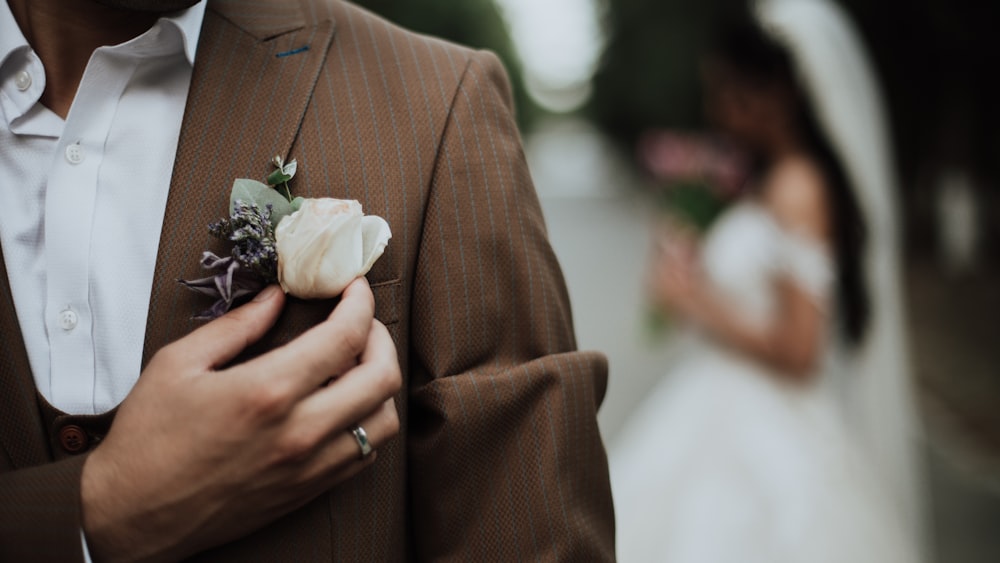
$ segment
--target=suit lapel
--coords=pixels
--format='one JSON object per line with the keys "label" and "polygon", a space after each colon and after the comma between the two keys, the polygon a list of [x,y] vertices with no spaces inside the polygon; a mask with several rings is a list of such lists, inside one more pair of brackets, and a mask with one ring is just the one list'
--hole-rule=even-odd
{"label": "suit lapel", "polygon": [[331,18],[309,23],[297,3],[280,0],[254,1],[220,0],[208,4],[168,196],[152,288],[142,363],[143,369],[157,349],[195,329],[199,325],[189,317],[211,304],[205,298],[181,287],[175,280],[203,277],[198,262],[204,250],[222,251],[222,245],[208,236],[207,225],[228,213],[228,197],[233,180],[238,177],[263,179],[269,171],[269,160],[276,155],[288,157],[333,36],[334,24]]}
{"label": "suit lapel", "polygon": [[17,317],[5,264],[0,249],[0,337],[2,341],[0,355],[0,394],[4,399],[4,408],[0,415],[0,444],[15,468],[30,466],[42,463],[48,459],[47,441],[37,406],[35,385]]}
{"label": "suit lapel", "polygon": [[[334,33],[332,17],[311,22],[297,4],[283,0],[261,0],[251,3],[239,0],[210,1],[203,27],[168,198],[155,269],[142,362],[143,369],[155,351],[196,327],[189,316],[207,306],[205,300],[179,287],[175,279],[201,277],[197,263],[202,251],[212,246],[206,225],[227,213],[228,193],[234,177],[263,177],[269,172],[267,162],[276,154],[288,156]],[[5,402],[0,417],[0,446],[15,468],[37,465],[49,459],[46,434],[37,407],[36,390],[15,309],[4,260],[0,249],[0,389]]]}
{"label": "suit lapel", "polygon": [[[209,244],[206,226],[226,213],[229,188],[234,177],[264,177],[268,160],[276,154],[288,155],[334,32],[332,19],[309,22],[297,3],[280,0],[261,0],[251,3],[238,0],[211,1],[206,14],[174,169],[157,258],[142,363],[143,368],[156,350],[193,329],[189,316],[207,304],[179,287],[174,279],[199,277],[197,259]],[[34,465],[48,460],[47,441],[37,406],[36,391],[2,256],[0,251],[0,391],[5,399],[0,418],[0,445],[16,468]]]}

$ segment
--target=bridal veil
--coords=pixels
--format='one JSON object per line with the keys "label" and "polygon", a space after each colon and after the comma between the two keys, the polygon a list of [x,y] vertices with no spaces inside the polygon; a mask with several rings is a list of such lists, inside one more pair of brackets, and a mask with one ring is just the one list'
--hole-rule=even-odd
{"label": "bridal veil", "polygon": [[916,546],[923,536],[922,461],[917,448],[918,428],[905,333],[904,313],[902,304],[899,205],[886,114],[876,77],[859,35],[840,7],[831,0],[757,0],[753,7],[764,31],[789,50],[802,86],[814,110],[817,121],[843,165],[868,227],[867,253],[864,263],[872,306],[868,336],[859,348],[838,353],[838,363],[845,374],[838,379],[851,434],[898,506],[903,523]]}

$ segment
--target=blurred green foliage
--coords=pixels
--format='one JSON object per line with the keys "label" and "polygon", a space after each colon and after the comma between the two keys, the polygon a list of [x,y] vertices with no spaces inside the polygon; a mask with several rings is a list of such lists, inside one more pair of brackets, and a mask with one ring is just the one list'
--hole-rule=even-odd
{"label": "blurred green foliage", "polygon": [[683,222],[700,233],[705,233],[728,205],[728,201],[719,196],[716,190],[703,181],[692,180],[674,181],[661,187],[656,193],[658,206],[662,212]]}
{"label": "blurred green foliage", "polygon": [[487,49],[497,54],[506,66],[512,85],[518,123],[523,131],[528,131],[541,111],[527,95],[521,70],[521,64],[513,45],[506,23],[493,0],[354,0],[354,3],[380,15],[401,26],[417,32],[434,36],[479,49]]}
{"label": "blurred green foliage", "polygon": [[687,129],[696,128],[703,124],[699,70],[699,59],[710,43],[717,19],[741,9],[744,4],[737,0],[605,0],[603,24],[607,38],[607,46],[593,80],[593,95],[586,109],[587,114],[617,141],[631,148],[641,132],[647,128],[664,127]]}
{"label": "blurred green foliage", "polygon": [[[913,185],[922,165],[955,148],[941,147],[942,131],[949,120],[964,119],[971,154],[963,156],[973,161],[973,168],[993,177],[1000,177],[1000,160],[995,157],[1000,149],[1000,106],[994,102],[1000,95],[1000,82],[992,78],[999,59],[993,29],[1000,14],[1000,3],[971,0],[877,0],[836,0],[852,16],[864,39],[883,86],[905,182]],[[695,128],[703,123],[698,71],[698,56],[707,48],[717,21],[746,10],[750,0],[602,0],[607,47],[593,82],[594,94],[586,111],[612,137],[631,148],[640,131],[650,127]]]}

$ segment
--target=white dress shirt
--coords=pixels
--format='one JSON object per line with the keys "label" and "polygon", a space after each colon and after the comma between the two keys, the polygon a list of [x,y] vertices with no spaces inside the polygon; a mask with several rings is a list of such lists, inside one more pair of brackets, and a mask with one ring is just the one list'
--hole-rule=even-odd
{"label": "white dress shirt", "polygon": [[52,405],[70,414],[94,414],[108,411],[122,401],[138,379],[156,254],[175,154],[205,7],[205,2],[159,21],[143,35],[120,45],[99,48],[92,54],[67,118],[63,120],[38,101],[45,87],[45,68],[22,34],[6,2],[0,1],[0,239],[16,311],[37,388]]}

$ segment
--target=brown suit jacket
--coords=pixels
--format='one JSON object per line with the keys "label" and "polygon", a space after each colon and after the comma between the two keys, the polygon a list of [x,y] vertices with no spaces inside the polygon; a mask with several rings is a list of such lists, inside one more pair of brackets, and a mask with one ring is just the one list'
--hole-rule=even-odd
{"label": "brown suit jacket", "polygon": [[[292,187],[298,195],[359,199],[367,212],[386,217],[395,234],[385,254],[370,273],[379,317],[395,339],[404,376],[404,390],[397,399],[402,434],[380,451],[379,461],[361,475],[262,530],[198,557],[206,561],[604,561],[613,559],[613,520],[606,459],[595,416],[606,386],[606,362],[600,354],[576,352],[565,285],[549,245],[515,125],[506,77],[496,57],[409,33],[340,0],[209,0],[165,215],[150,305],[143,364],[162,346],[196,327],[190,316],[209,303],[177,285],[175,279],[197,277],[200,252],[213,246],[205,226],[226,213],[229,187],[235,177],[263,178],[274,154],[297,158],[300,166]],[[4,270],[0,288],[0,561],[81,561],[79,483],[85,453],[73,456],[62,451],[57,436],[66,423],[82,425],[94,445],[112,417],[41,416],[8,285]],[[254,351],[259,352],[289,340],[327,315],[334,302],[290,301],[278,325]]]}

